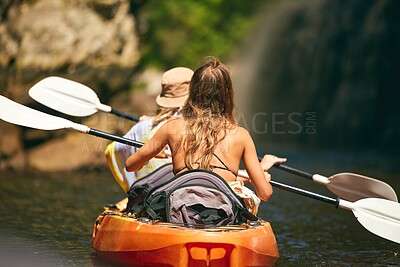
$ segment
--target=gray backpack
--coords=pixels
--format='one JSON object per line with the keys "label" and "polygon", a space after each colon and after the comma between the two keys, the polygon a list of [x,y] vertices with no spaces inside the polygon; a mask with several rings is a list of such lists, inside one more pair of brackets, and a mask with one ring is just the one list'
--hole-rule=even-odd
{"label": "gray backpack", "polygon": [[[127,210],[146,216],[154,220],[159,220],[187,226],[216,226],[245,223],[249,220],[256,221],[259,219],[248,211],[243,201],[220,176],[210,171],[202,170],[189,170],[173,178],[172,170],[172,166],[163,166],[147,177],[143,178],[137,182],[145,183],[144,179],[151,183],[157,181],[157,185],[151,184],[147,184],[143,191],[143,184],[138,191],[138,184],[134,183],[128,193],[130,197]],[[141,196],[140,201],[132,199],[136,195],[142,196],[146,195],[144,199]],[[135,208],[130,207],[129,203],[136,203]],[[171,173],[166,173],[168,168]]]}

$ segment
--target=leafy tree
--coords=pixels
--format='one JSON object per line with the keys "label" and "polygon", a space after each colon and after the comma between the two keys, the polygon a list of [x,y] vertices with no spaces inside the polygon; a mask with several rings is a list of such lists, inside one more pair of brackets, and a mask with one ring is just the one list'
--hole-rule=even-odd
{"label": "leafy tree", "polygon": [[264,1],[260,0],[245,1],[239,0],[205,0],[201,1],[197,0],[167,0],[163,1],[157,0],[148,0],[143,3],[141,14],[141,43],[143,57],[141,62],[145,65],[155,65],[164,69],[179,65],[191,67],[196,67],[198,62],[203,58],[211,55],[216,56],[223,60],[229,56],[233,49],[245,34],[251,27],[254,21],[256,12]]}

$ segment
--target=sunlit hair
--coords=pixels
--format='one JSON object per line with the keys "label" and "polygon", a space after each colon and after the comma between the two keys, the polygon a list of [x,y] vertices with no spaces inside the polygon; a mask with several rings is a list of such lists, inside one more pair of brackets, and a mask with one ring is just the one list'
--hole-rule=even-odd
{"label": "sunlit hair", "polygon": [[154,128],[160,124],[160,123],[165,121],[171,118],[178,112],[179,108],[179,107],[174,108],[170,108],[162,107],[159,106],[157,110],[156,114],[152,119],[152,128]]}
{"label": "sunlit hair", "polygon": [[205,64],[198,68],[193,75],[189,87],[189,96],[182,110],[182,115],[185,121],[185,133],[178,142],[178,146],[181,146],[185,152],[185,165],[190,169],[198,168],[203,169],[210,169],[210,163],[212,159],[215,148],[225,137],[228,129],[234,128],[237,124],[233,114],[234,110],[234,95],[232,82],[228,68],[217,59],[213,57],[209,57]]}

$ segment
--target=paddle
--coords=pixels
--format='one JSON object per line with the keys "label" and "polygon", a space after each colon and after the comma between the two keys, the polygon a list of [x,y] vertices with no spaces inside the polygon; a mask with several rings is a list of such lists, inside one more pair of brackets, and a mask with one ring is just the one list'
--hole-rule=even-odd
{"label": "paddle", "polygon": [[10,123],[32,128],[44,130],[70,129],[89,134],[111,140],[119,142],[138,147],[142,147],[143,143],[122,137],[117,136],[97,130],[89,128],[89,127],[81,124],[75,123],[66,119],[47,114],[30,108],[17,103],[5,97],[0,95],[0,107],[1,105],[0,119],[1,119]]}
{"label": "paddle", "polygon": [[[66,114],[74,116],[88,116],[100,110],[113,113],[123,117],[138,121],[136,116],[130,117],[123,113],[113,110],[111,107],[101,104],[97,96],[93,90],[84,85],[64,78],[56,77],[47,77],[36,84],[28,91],[31,97],[41,103]],[[344,199],[351,201],[356,201],[365,198],[384,198],[398,202],[396,193],[390,186],[383,182],[369,177],[351,173],[342,173],[336,174],[328,178],[318,174],[312,174],[292,168],[283,164],[273,166],[280,169],[309,179],[326,186],[331,192]]]}
{"label": "paddle", "polygon": [[[353,202],[341,199],[335,199],[318,194],[274,181],[270,181],[271,185],[280,189],[298,194],[306,197],[324,202],[346,210],[351,210],[359,223],[369,231],[376,235],[394,242],[400,243],[400,203],[385,199],[377,198],[366,198]],[[245,178],[249,178],[247,174],[243,173],[240,175]]]}
{"label": "paddle", "polygon": [[90,88],[80,83],[63,78],[52,76],[44,79],[35,84],[29,91],[30,96],[37,101],[51,108],[69,115],[81,117],[91,115],[95,113],[99,110],[105,112],[111,113],[118,116],[137,122],[140,120],[136,115],[132,115],[116,110],[109,106],[101,103],[95,92]]}
{"label": "paddle", "polygon": [[356,201],[365,198],[382,198],[398,202],[398,199],[396,193],[392,187],[382,181],[358,174],[350,173],[341,173],[333,175],[328,178],[319,174],[312,174],[281,164],[273,166],[285,171],[311,180],[326,186],[330,191],[344,199],[351,201]]}
{"label": "paddle", "polygon": [[[269,182],[275,187],[291,192],[328,203],[344,209],[352,210],[357,219],[366,229],[375,234],[382,237],[395,242],[400,243],[400,204],[389,200],[372,198],[363,199],[353,203],[345,200],[338,200],[313,193],[274,181]],[[45,130],[70,129],[127,144],[139,147],[143,145],[143,143],[106,133],[97,130],[91,129],[87,126],[75,123],[65,119],[47,114],[38,111],[19,104],[0,95],[0,105],[2,108],[0,114],[0,119],[15,124],[32,128]]]}

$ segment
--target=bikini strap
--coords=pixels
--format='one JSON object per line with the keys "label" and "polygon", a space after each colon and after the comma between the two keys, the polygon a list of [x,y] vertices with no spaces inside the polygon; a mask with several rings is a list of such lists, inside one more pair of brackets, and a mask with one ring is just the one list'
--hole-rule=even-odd
{"label": "bikini strap", "polygon": [[178,174],[180,172],[185,169],[187,169],[187,166],[185,166],[176,170],[173,170],[174,175]]}
{"label": "bikini strap", "polygon": [[[237,174],[230,169],[214,152],[213,154],[224,167],[219,166],[215,165],[210,165],[210,167],[215,168],[226,170],[230,172],[236,177],[239,175]],[[188,167],[186,166],[183,167],[176,170],[173,170],[174,175],[178,174],[180,172],[185,169],[188,169]],[[198,160],[194,163],[197,163],[198,165]]]}
{"label": "bikini strap", "polygon": [[[229,171],[230,172],[236,177],[239,175],[237,174],[230,169],[215,153],[212,154],[220,161],[220,162],[225,168],[225,170]],[[223,168],[219,166],[215,166],[215,165],[212,167],[217,168],[224,169],[224,168]]]}

